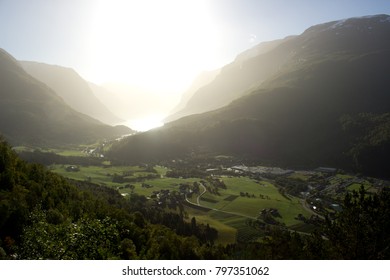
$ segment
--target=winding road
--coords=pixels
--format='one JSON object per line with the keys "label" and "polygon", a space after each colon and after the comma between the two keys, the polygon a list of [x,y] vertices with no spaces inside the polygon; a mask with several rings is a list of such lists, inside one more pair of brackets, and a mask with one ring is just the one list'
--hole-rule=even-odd
{"label": "winding road", "polygon": [[185,195],[185,198],[188,203],[196,206],[200,206],[207,209],[214,211],[233,215],[251,219],[256,220],[257,218],[258,217],[249,216],[239,213],[226,211],[214,208],[211,208],[200,204],[200,200],[201,196],[205,194],[207,191],[206,187],[201,183],[200,182],[200,186],[203,188],[203,192],[202,193],[198,195],[197,200],[196,198],[197,203],[194,203],[188,200],[187,195]]}
{"label": "winding road", "polygon": [[[207,192],[207,190],[205,186],[201,183],[200,184],[202,188],[203,186],[203,191],[197,198],[197,205],[200,206],[201,206],[200,203],[200,199],[203,194]],[[189,202],[188,199],[187,201]],[[187,200],[187,197],[186,198]]]}
{"label": "winding road", "polygon": [[311,207],[307,205],[307,203],[305,199],[301,199],[299,200],[301,204],[304,209],[312,214],[317,216],[322,219],[325,220],[325,217],[319,214],[312,209],[311,208]]}
{"label": "winding road", "polygon": [[[249,216],[239,213],[226,211],[214,208],[211,208],[200,204],[200,200],[201,196],[205,194],[207,191],[206,187],[201,183],[200,184],[203,189],[203,191],[202,193],[198,195],[197,200],[196,198],[197,203],[192,203],[194,202],[189,201],[187,195],[185,195],[185,198],[186,202],[190,204],[195,206],[199,206],[209,210],[223,213],[233,215],[250,219],[255,220],[257,220],[257,217]],[[305,235],[311,235],[310,233],[287,229],[290,232],[296,232]],[[301,201],[302,204],[305,209],[311,212],[313,212],[312,210],[305,205],[303,204],[307,204],[303,201]]]}

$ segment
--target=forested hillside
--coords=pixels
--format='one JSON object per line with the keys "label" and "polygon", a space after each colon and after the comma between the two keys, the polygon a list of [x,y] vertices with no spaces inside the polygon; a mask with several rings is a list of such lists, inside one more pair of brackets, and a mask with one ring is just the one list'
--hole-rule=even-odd
{"label": "forested hillside", "polygon": [[[388,165],[383,164],[388,152],[389,141],[388,134],[387,115],[390,110],[389,81],[390,40],[387,35],[390,31],[390,17],[385,14],[371,17],[356,18],[313,26],[300,35],[283,42],[267,53],[246,61],[247,64],[256,63],[260,59],[271,58],[289,49],[288,59],[273,75],[246,95],[236,100],[229,105],[211,112],[189,116],[167,124],[162,128],[128,138],[114,145],[110,155],[119,160],[130,162],[182,158],[197,155],[230,155],[245,159],[256,159],[260,162],[281,166],[310,167],[327,165],[365,173],[371,175],[387,177],[390,172]],[[233,79],[242,79],[238,73]],[[353,125],[353,120],[357,120],[357,124]]]}
{"label": "forested hillside", "polygon": [[66,179],[47,170],[42,165],[28,164],[19,159],[7,144],[1,139],[0,147],[0,258],[34,259],[171,259],[217,258],[221,255],[214,254],[209,247],[214,241],[216,232],[209,227],[185,223],[180,215],[169,213],[162,213],[153,208],[147,209],[144,204],[146,198],[134,196],[130,200],[126,200],[115,190],[100,186],[81,182],[70,183]]}
{"label": "forested hillside", "polygon": [[239,98],[250,92],[254,88],[278,71],[291,57],[291,48],[287,43],[294,37],[288,37],[284,39],[261,43],[255,47],[238,55],[234,61],[220,69],[220,70],[214,79],[194,92],[186,102],[184,108],[174,112],[166,118],[166,122],[172,121],[189,115],[202,113],[217,109],[227,105],[234,100]]}
{"label": "forested hillside", "polygon": [[[187,223],[180,214],[147,206],[145,196],[132,195],[127,199],[123,197],[115,190],[85,182],[68,181],[37,164],[28,164],[18,158],[8,145],[1,139],[0,146],[0,259],[7,259],[329,259],[388,259],[390,255],[389,245],[390,239],[390,194],[384,190],[378,194],[368,194],[364,190],[347,195],[344,201],[344,210],[334,217],[323,222],[319,221],[317,229],[311,236],[300,235],[286,229],[270,225],[265,228],[266,234],[262,241],[230,244],[226,246],[213,245],[218,232],[207,225],[197,224],[195,217]],[[252,222],[253,227],[256,228],[256,223]]]}
{"label": "forested hillside", "polygon": [[5,51],[0,49],[0,132],[7,140],[16,145],[55,146],[84,143],[104,138],[109,138],[121,136],[125,134],[131,133],[131,129],[123,126],[112,127],[81,113],[74,110],[70,107],[51,89],[43,83],[35,79],[26,73],[15,59]]}
{"label": "forested hillside", "polygon": [[23,68],[28,74],[47,85],[52,89],[70,106],[75,110],[98,120],[106,124],[115,125],[124,121],[116,116],[110,111],[107,108],[94,94],[89,86],[88,82],[81,78],[75,70],[55,65],[50,65],[42,63],[27,61],[21,61],[20,63]]}

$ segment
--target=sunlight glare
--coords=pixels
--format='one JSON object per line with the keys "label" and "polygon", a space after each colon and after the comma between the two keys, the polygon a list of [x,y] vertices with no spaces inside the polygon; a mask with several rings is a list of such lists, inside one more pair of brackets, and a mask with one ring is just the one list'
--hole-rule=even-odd
{"label": "sunlight glare", "polygon": [[154,128],[160,127],[164,125],[162,116],[154,115],[150,115],[152,116],[144,117],[146,118],[135,119],[128,121],[124,123],[123,124],[139,132],[144,132],[150,130]]}
{"label": "sunlight glare", "polygon": [[149,90],[181,91],[188,85],[196,74],[203,70],[215,67],[215,65],[210,65],[217,50],[217,34],[214,22],[209,12],[207,0],[188,1],[174,0],[160,1],[146,0],[138,1],[108,0],[99,2],[99,8],[93,24],[94,28],[90,40],[90,54],[93,65],[91,71],[94,78],[100,82],[115,81],[120,81],[145,87],[146,84]]}

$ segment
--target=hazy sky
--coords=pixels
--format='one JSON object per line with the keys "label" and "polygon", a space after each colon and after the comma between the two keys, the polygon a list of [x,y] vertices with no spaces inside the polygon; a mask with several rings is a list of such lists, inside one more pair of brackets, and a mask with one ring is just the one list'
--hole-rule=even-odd
{"label": "hazy sky", "polygon": [[30,60],[60,65],[73,68],[85,78],[96,83],[119,81],[162,92],[176,94],[185,89],[200,71],[214,69],[232,61],[238,53],[262,41],[272,40],[294,34],[300,34],[310,25],[343,18],[383,13],[390,14],[390,1],[378,0],[211,0],[142,0],[136,1],[124,0],[0,0],[0,48],[4,49],[20,60]]}

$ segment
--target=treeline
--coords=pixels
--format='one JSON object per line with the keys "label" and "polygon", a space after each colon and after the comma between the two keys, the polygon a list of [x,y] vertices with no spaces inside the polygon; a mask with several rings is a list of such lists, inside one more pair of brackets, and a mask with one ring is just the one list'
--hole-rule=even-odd
{"label": "treeline", "polygon": [[388,156],[390,153],[390,113],[379,114],[367,113],[362,113],[357,115],[344,115],[340,121],[344,131],[349,137],[350,148],[348,154],[352,159],[357,171],[373,176],[384,177],[389,178],[390,170],[388,163]]}
{"label": "treeline", "polygon": [[137,212],[141,213],[150,223],[155,224],[161,224],[169,228],[179,235],[184,236],[194,236],[204,244],[212,245],[217,238],[218,234],[217,230],[211,227],[207,224],[199,224],[196,222],[196,218],[192,218],[191,223],[186,222],[184,218],[184,214],[181,209],[180,214],[173,212],[168,212],[162,211],[161,207],[156,207],[147,205],[147,201],[145,197],[135,194],[133,194],[130,199],[131,210]]}
{"label": "treeline", "polygon": [[[324,122],[324,127],[317,125],[308,118],[301,119],[302,114],[295,114],[287,122],[285,117],[271,122],[278,123],[277,127],[265,126],[262,122],[249,119],[235,119],[222,121],[212,126],[206,125],[198,131],[190,127],[177,128],[169,127],[129,137],[124,140],[114,143],[107,155],[112,162],[118,162],[122,164],[137,164],[143,162],[166,163],[165,166],[175,166],[174,161],[182,165],[170,173],[172,177],[184,177],[199,173],[194,167],[200,164],[196,161],[201,158],[206,158],[211,161],[218,155],[229,155],[237,160],[225,160],[231,166],[240,159],[247,163],[256,162],[260,159],[264,163],[275,166],[299,168],[311,168],[324,165],[339,168],[353,172],[358,172],[368,176],[388,178],[390,173],[387,161],[387,156],[390,152],[390,113],[363,113],[352,115],[338,115],[328,121]],[[305,125],[295,126],[303,121]],[[220,164],[214,159],[215,163],[214,167]],[[304,109],[296,108],[297,113]]]}
{"label": "treeline", "polygon": [[[220,254],[215,253],[216,248],[211,245],[212,231],[209,227],[201,225],[186,224],[175,216],[170,217],[165,214],[157,216],[157,211],[145,212],[143,200],[137,197],[127,200],[114,190],[84,182],[70,182],[60,176],[49,171],[41,165],[35,164],[28,164],[19,158],[5,142],[1,140],[0,145],[0,258],[5,259],[181,259],[218,258]],[[176,226],[181,223],[184,230],[171,230]]]}
{"label": "treeline", "polygon": [[189,167],[191,168],[177,168],[167,171],[166,175],[167,177],[176,178],[192,178],[196,177],[197,178],[203,178],[207,176],[206,172],[198,168],[194,167]]}
{"label": "treeline", "polygon": [[295,196],[299,196],[301,192],[304,192],[308,190],[308,187],[306,182],[300,179],[297,179],[284,177],[278,176],[280,177],[276,177],[275,181],[278,186],[279,191],[282,195],[289,194]]}
{"label": "treeline", "polygon": [[308,236],[298,234],[277,226],[266,225],[265,234],[261,241],[245,243],[241,242],[225,246],[213,244],[218,233],[209,226],[198,224],[195,218],[186,224],[183,215],[166,212],[161,209],[147,206],[146,197],[133,195],[129,199],[125,199],[115,190],[85,182],[71,182],[37,164],[28,164],[21,160],[4,141],[0,141],[0,258],[5,259],[390,259],[390,193],[385,189],[377,194],[368,194],[363,190],[346,195],[342,211],[333,219],[327,218],[312,235]]}
{"label": "treeline", "polygon": [[22,151],[18,152],[19,157],[26,161],[41,164],[47,166],[54,164],[67,164],[84,166],[97,165],[101,165],[102,159],[97,157],[87,156],[64,156],[60,155],[50,152],[43,152],[37,149],[33,151]]}
{"label": "treeline", "polygon": [[239,243],[228,246],[225,254],[230,255],[234,253],[241,258],[246,259],[250,258],[255,259],[390,259],[390,219],[390,195],[389,191],[384,191],[379,194],[369,194],[362,189],[360,191],[347,194],[344,200],[344,210],[336,215],[336,219],[331,219],[327,218],[317,230],[309,236],[301,235],[278,227],[266,226],[266,235],[261,242],[255,242],[248,244]]}

